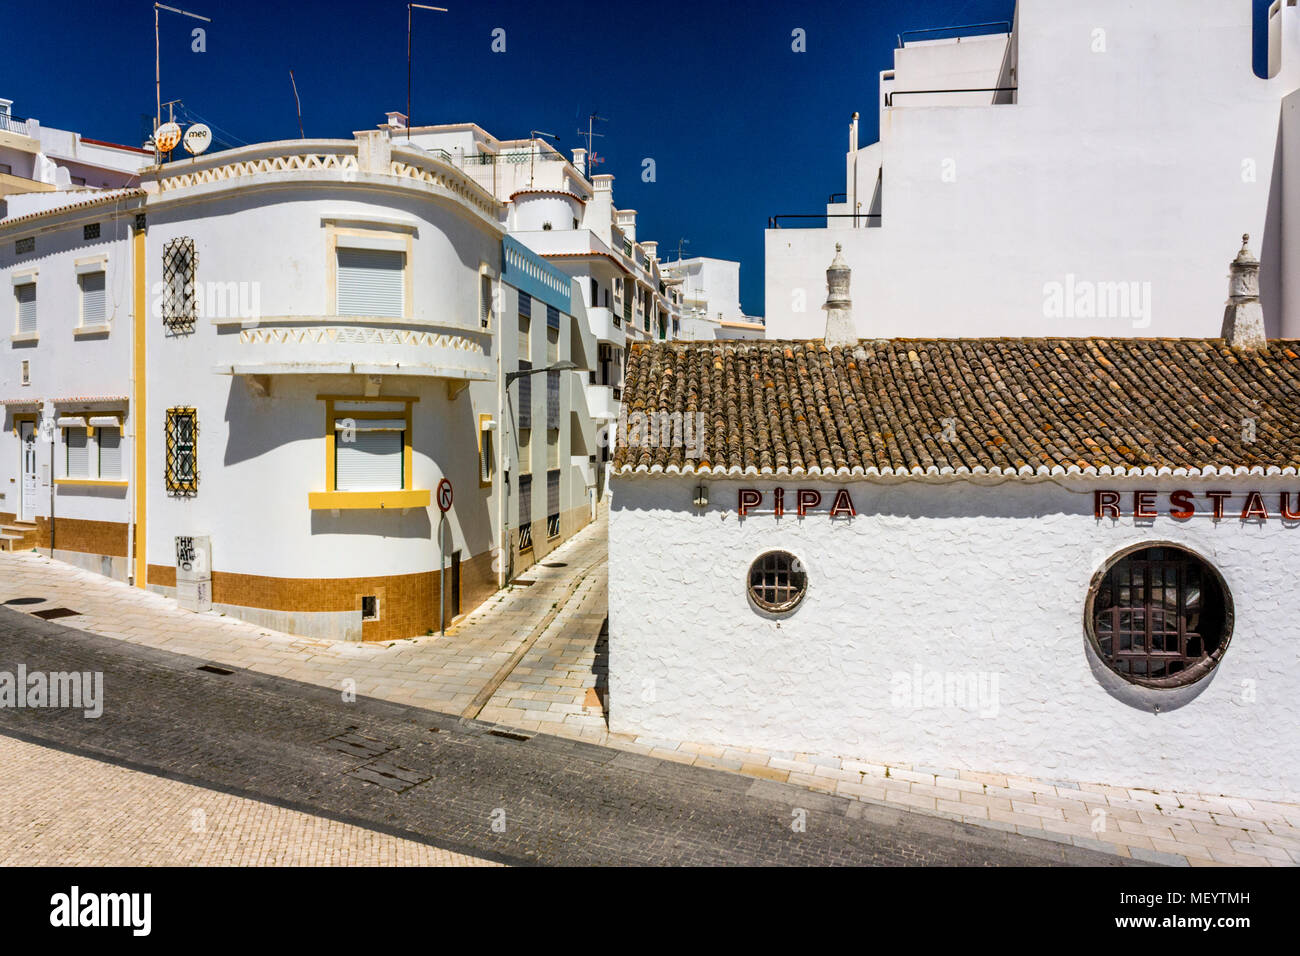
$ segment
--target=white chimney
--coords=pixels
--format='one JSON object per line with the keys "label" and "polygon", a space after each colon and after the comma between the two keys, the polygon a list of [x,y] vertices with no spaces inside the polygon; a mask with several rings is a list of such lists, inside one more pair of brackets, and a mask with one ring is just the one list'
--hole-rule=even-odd
{"label": "white chimney", "polygon": [[856,111],[852,115],[849,134],[849,153],[854,153],[858,151],[858,137],[859,115]]}
{"label": "white chimney", "polygon": [[1222,336],[1231,347],[1246,350],[1260,349],[1266,346],[1267,341],[1259,295],[1259,262],[1248,249],[1249,235],[1245,234],[1242,247],[1230,266],[1230,295],[1225,312]]}
{"label": "white chimney", "polygon": [[586,164],[587,150],[583,148],[575,148],[573,151],[573,164],[580,174],[586,176]]}
{"label": "white chimney", "polygon": [[828,295],[824,308],[827,314],[824,341],[827,347],[854,345],[859,341],[854,324],[849,293],[851,271],[842,256],[842,246],[836,243],[836,254],[827,271],[827,281]]}

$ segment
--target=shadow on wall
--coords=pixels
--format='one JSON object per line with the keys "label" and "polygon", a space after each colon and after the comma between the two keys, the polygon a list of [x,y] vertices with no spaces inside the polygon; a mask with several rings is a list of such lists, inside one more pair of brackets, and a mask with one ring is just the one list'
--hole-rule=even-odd
{"label": "shadow on wall", "polygon": [[[281,446],[300,440],[321,439],[323,448],[325,422],[324,413],[325,405],[295,388],[283,397],[276,395],[274,388],[270,397],[255,397],[243,376],[231,376],[225,412],[228,434],[223,464],[229,466],[255,459]],[[305,415],[298,406],[305,401],[312,401]],[[283,379],[275,381],[275,386],[290,388],[283,385]]]}

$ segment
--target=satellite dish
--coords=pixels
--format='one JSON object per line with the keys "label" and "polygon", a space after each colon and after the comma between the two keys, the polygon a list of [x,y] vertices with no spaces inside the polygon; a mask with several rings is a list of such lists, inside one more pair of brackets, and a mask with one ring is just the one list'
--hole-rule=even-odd
{"label": "satellite dish", "polygon": [[181,130],[178,124],[171,121],[162,125],[155,131],[154,138],[156,148],[161,152],[171,152],[179,143],[181,139]]}
{"label": "satellite dish", "polygon": [[193,125],[186,130],[183,137],[183,145],[186,151],[193,155],[201,154],[209,147],[212,141],[211,129],[204,124],[200,123]]}

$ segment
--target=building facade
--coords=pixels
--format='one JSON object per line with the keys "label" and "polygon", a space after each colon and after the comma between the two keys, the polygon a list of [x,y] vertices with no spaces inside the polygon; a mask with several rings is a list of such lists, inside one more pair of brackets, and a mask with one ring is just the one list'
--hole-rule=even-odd
{"label": "building facade", "polygon": [[833,266],[825,340],[672,344],[631,351],[627,401],[641,412],[615,458],[610,538],[610,730],[730,746],[828,754],[877,762],[1023,774],[1044,778],[1295,800],[1300,794],[1300,741],[1293,732],[1300,692],[1294,649],[1300,597],[1292,583],[1300,556],[1300,361],[1296,341],[1265,339],[1256,261],[1245,249],[1234,263],[1232,293],[1222,338],[1104,338],[838,339],[832,334],[848,305],[848,270]]}
{"label": "building facade", "polygon": [[[583,386],[596,350],[586,326],[574,319],[574,282],[506,234],[502,204],[461,170],[378,129],[346,139],[261,144],[143,170],[140,188],[64,196],[63,204],[0,219],[0,271],[12,322],[0,384],[6,415],[0,453],[9,475],[0,512],[10,546],[50,548],[55,556],[173,596],[294,633],[348,640],[385,640],[429,634],[477,604],[592,518],[594,485]],[[454,490],[444,518],[437,494],[444,481]]]}
{"label": "building facade", "polygon": [[[765,235],[765,312],[772,338],[815,338],[822,328],[817,308],[822,269],[839,242],[856,278],[861,335],[1157,336],[1218,334],[1218,321],[1203,305],[1220,295],[1223,236],[1250,232],[1266,268],[1262,299],[1270,336],[1300,336],[1300,186],[1281,159],[1295,135],[1300,69],[1300,9],[1281,0],[1257,21],[1251,0],[1091,0],[1085,3],[1019,0],[1013,21],[983,37],[922,30],[902,35],[892,66],[879,74],[879,140],[859,147],[857,114],[850,125],[844,191],[813,218],[774,216]],[[1266,77],[1252,70],[1252,44],[1260,31],[1267,31],[1270,54]]]}

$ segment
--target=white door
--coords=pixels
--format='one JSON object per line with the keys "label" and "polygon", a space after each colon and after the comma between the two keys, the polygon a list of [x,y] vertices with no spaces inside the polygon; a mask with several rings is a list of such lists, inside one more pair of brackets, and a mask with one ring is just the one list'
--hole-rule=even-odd
{"label": "white door", "polygon": [[35,423],[30,421],[20,422],[22,484],[20,505],[18,519],[30,521],[34,517],[39,485],[37,469],[37,450],[36,445],[37,431]]}

